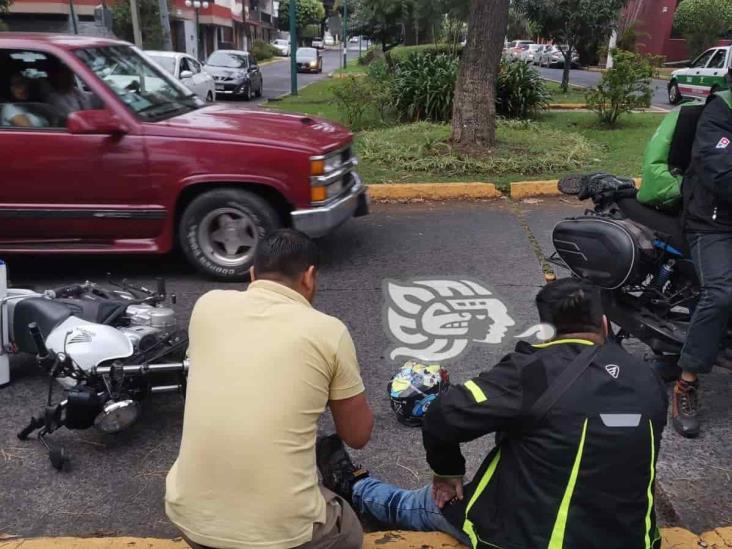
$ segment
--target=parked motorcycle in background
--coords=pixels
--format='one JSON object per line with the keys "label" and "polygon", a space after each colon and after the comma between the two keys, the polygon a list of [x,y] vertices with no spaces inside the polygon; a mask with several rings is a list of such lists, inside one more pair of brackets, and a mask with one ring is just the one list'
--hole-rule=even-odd
{"label": "parked motorcycle in background", "polygon": [[[602,288],[603,302],[607,317],[617,328],[613,335],[620,342],[633,336],[651,348],[660,372],[668,381],[681,373],[676,364],[685,341],[691,315],[700,295],[700,286],[682,229],[681,218],[646,206],[636,200],[634,182],[605,174],[593,174],[577,180],[560,182],[560,189],[567,194],[579,194],[580,199],[590,198],[595,206],[583,215],[569,218],[559,222],[553,230],[553,242],[556,252],[547,260],[556,265],[569,269],[573,274]],[[717,359],[717,366],[732,368],[732,339],[728,336]]]}
{"label": "parked motorcycle in background", "polygon": [[[104,433],[117,433],[131,426],[140,416],[142,402],[151,395],[172,392],[184,393],[188,364],[185,358],[188,341],[186,332],[178,329],[175,312],[165,305],[167,298],[164,280],[160,279],[155,291],[123,282],[105,287],[89,282],[38,292],[26,289],[8,288],[6,266],[0,261],[0,385],[10,384],[9,354],[18,353],[36,354],[39,366],[49,375],[49,388],[46,402],[41,414],[32,417],[27,426],[18,433],[18,438],[25,441],[34,431],[47,449],[53,466],[60,470],[68,461],[64,448],[51,446],[45,437],[60,428],[85,429],[94,426]],[[54,388],[59,385],[66,391],[63,399],[54,401]]]}

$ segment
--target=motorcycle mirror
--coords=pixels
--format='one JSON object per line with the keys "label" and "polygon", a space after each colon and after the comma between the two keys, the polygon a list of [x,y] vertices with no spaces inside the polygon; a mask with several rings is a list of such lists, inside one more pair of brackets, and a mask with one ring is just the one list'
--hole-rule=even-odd
{"label": "motorcycle mirror", "polygon": [[156,279],[157,285],[157,294],[161,299],[165,298],[167,294],[166,287],[166,282],[164,278],[160,277]]}

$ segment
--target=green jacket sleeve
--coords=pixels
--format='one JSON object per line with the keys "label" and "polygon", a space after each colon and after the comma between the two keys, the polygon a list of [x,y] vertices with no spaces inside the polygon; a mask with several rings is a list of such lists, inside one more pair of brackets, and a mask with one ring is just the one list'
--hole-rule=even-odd
{"label": "green jacket sleeve", "polygon": [[668,163],[669,154],[680,111],[677,109],[665,117],[647,146],[643,161],[643,177],[642,184],[637,196],[639,202],[664,209],[668,209],[676,207],[681,199],[680,188],[683,175],[672,173]]}

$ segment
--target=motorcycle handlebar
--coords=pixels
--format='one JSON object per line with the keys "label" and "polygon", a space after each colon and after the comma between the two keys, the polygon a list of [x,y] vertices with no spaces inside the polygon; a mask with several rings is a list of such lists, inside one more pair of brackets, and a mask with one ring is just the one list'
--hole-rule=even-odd
{"label": "motorcycle handlebar", "polygon": [[50,292],[57,298],[68,294],[73,295],[78,295],[82,293],[85,289],[79,284],[71,284],[73,285],[63,286],[58,288],[47,290]]}
{"label": "motorcycle handlebar", "polygon": [[38,358],[42,360],[48,357],[49,352],[37,323],[33,322],[28,325],[31,336],[33,338],[37,351]]}

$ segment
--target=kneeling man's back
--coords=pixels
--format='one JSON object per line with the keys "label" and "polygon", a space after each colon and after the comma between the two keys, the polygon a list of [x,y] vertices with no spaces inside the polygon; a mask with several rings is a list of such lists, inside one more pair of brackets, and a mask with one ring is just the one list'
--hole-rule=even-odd
{"label": "kneeling man's back", "polygon": [[299,291],[272,278],[255,280],[246,291],[211,291],[196,303],[190,322],[190,369],[180,454],[167,479],[166,510],[172,521],[194,542],[211,547],[295,547],[312,540],[314,524],[326,522],[326,502],[318,484],[314,449],[318,420],[329,403],[360,397],[367,412],[363,429],[367,440],[371,427],[370,412],[365,402],[354,345],[345,324],[316,310],[309,304],[315,289]]}

